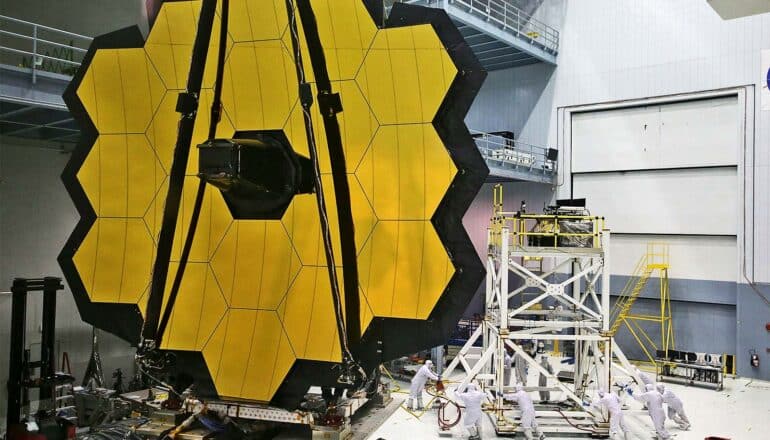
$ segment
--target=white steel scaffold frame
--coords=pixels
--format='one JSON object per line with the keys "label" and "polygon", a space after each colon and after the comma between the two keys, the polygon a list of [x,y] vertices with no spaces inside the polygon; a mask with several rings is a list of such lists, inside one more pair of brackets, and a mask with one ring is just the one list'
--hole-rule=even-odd
{"label": "white steel scaffold frame", "polygon": [[[613,384],[641,383],[633,368],[608,331],[610,327],[610,231],[605,228],[601,217],[540,215],[502,212],[502,192],[495,188],[495,213],[488,231],[488,248],[485,309],[484,320],[446,369],[443,376],[449,378],[459,366],[462,372],[458,390],[475,380],[485,389],[492,404],[485,406],[498,434],[511,434],[522,430],[517,426],[520,413],[513,404],[506,402],[504,394],[514,390],[510,383],[504,383],[504,365],[507,346],[540,375],[544,375],[552,386],[525,387],[526,391],[542,391],[561,392],[566,399],[562,402],[536,402],[536,414],[540,431],[547,433],[565,433],[607,435],[609,423],[606,411],[585,407],[584,402],[591,400],[598,388],[610,392]],[[524,348],[524,342],[561,341],[574,347],[574,372],[572,381],[549,372]],[[560,233],[559,224],[563,220],[593,222],[595,228],[589,233]],[[559,237],[587,237],[588,247],[559,246]],[[528,246],[530,236],[553,236],[553,246]],[[524,265],[524,261],[538,259],[550,269],[538,275]],[[528,230],[526,220],[544,221],[553,228],[546,233],[541,229]],[[509,272],[523,280],[522,286],[510,291],[508,287]],[[554,274],[570,271],[574,274],[559,282],[546,281]],[[483,341],[481,354],[472,349],[480,337]],[[548,310],[544,305],[547,300],[563,306]],[[518,299],[519,306],[512,306],[513,299]]]}

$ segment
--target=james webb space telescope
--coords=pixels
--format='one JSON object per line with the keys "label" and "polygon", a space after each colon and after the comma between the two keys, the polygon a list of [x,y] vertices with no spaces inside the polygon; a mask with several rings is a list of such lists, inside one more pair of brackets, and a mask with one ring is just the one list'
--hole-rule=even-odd
{"label": "james webb space telescope", "polygon": [[445,342],[484,276],[484,268],[462,225],[462,217],[489,172],[462,120],[486,74],[444,11],[396,3],[385,19],[380,0],[298,0],[294,1],[200,0],[163,2],[146,41],[135,26],[97,37],[64,97],[84,135],[62,178],[82,218],[58,257],[83,320],[137,345],[139,366],[153,376],[173,377],[180,389],[194,383],[195,398],[256,402],[296,409],[310,386],[359,388],[375,379],[379,363]]}

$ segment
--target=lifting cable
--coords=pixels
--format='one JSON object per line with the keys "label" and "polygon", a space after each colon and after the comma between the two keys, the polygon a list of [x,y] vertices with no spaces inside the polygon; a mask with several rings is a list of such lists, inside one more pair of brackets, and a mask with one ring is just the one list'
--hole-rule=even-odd
{"label": "lifting cable", "polygon": [[565,414],[559,408],[555,408],[556,412],[560,414],[565,421],[572,427],[579,430],[592,433],[593,434],[600,434],[600,432],[590,428],[585,428],[575,424],[571,421],[569,416]]}
{"label": "lifting cable", "polygon": [[[166,198],[148,298],[145,317],[141,335],[139,360],[159,347],[162,335],[173,307],[187,262],[205,191],[205,184],[201,179],[183,251],[160,328],[159,324],[168,272],[183,190],[186,172],[198,108],[204,73],[216,10],[217,0],[203,0],[193,47],[190,68],[187,81],[186,90],[178,95],[176,109],[181,115],[177,130],[177,137],[172,165],[169,174],[169,186]],[[217,78],[210,131],[215,132],[221,105],[216,89],[221,90],[222,68],[224,57],[222,46],[226,43],[226,33],[223,32],[217,69]],[[226,19],[228,0],[223,0],[222,21],[221,29],[226,32],[227,23]]]}
{"label": "lifting cable", "polygon": [[357,267],[353,229],[352,216],[349,209],[338,209],[350,207],[350,197],[340,132],[336,114],[342,110],[339,95],[332,92],[314,13],[308,0],[298,0],[297,6],[314,72],[318,94],[318,105],[325,127],[338,213],[346,307],[347,316],[344,312],[336,268],[330,227],[326,206],[313,124],[310,109],[313,103],[312,88],[305,75],[296,19],[294,0],[286,0],[286,5],[297,77],[299,85],[299,103],[302,108],[309,154],[313,167],[315,191],[330,285],[343,364],[345,370],[338,380],[340,383],[353,384],[359,380],[364,383],[366,375],[362,368],[355,360],[349,345],[350,339],[357,341],[360,337]]}
{"label": "lifting cable", "polygon": [[[169,294],[169,298],[158,329],[157,338],[157,346],[160,346],[174,306],[188,261],[200,214],[207,184],[203,178],[199,178],[199,183],[187,233],[176,274]],[[224,65],[226,57],[229,10],[229,0],[222,0],[221,18],[216,77],[211,108],[209,129],[207,140],[215,139],[218,124],[221,119],[222,107],[221,101]]]}
{"label": "lifting cable", "polygon": [[[204,0],[196,34],[186,92],[180,93],[176,108],[181,114],[168,189],[147,307],[146,317],[142,330],[141,350],[148,352],[159,347],[171,316],[191,250],[205,192],[206,181],[201,180],[198,187],[185,242],[166,306],[161,317],[165,287],[191,143],[207,55],[207,47],[211,37],[217,0]],[[300,99],[303,110],[310,154],[314,167],[317,200],[339,337],[346,371],[340,378],[340,382],[353,383],[355,375],[363,381],[367,376],[355,361],[349,346],[351,336],[357,340],[360,336],[357,269],[353,231],[352,214],[339,212],[347,309],[352,313],[345,319],[335,265],[328,217],[325,204],[310,110],[312,103],[312,93],[310,85],[305,78],[298,41],[298,35],[293,0],[287,0],[292,42],[300,87]],[[336,113],[342,110],[339,96],[332,93],[315,19],[309,2],[300,0],[299,11],[306,30],[306,37],[313,62],[319,94],[319,103],[327,132],[335,189],[338,205],[349,206],[350,196],[345,173],[344,156]],[[208,139],[215,137],[217,124],[221,116],[221,94],[227,37],[228,0],[223,0],[217,70]]]}

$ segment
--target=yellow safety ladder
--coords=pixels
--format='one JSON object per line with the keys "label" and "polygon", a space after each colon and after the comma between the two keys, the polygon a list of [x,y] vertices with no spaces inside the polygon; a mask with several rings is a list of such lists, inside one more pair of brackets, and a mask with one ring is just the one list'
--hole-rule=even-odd
{"label": "yellow safety ladder", "polygon": [[[649,361],[654,364],[657,350],[667,351],[673,349],[674,343],[674,335],[668,283],[669,255],[668,245],[664,243],[648,243],[646,252],[639,260],[632,275],[624,287],[610,314],[611,324],[609,334],[614,337],[624,323],[646,355]],[[660,312],[656,315],[635,314],[631,313],[636,300],[655,273],[660,281]],[[656,322],[660,324],[661,337],[659,343],[653,340],[640,324],[640,321]]]}

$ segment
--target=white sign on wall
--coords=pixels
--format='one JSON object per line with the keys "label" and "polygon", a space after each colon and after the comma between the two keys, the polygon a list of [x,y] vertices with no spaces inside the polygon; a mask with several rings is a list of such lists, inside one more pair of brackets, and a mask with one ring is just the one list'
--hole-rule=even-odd
{"label": "white sign on wall", "polygon": [[763,111],[770,110],[770,50],[761,50],[761,70],[762,80],[761,103],[761,107]]}

